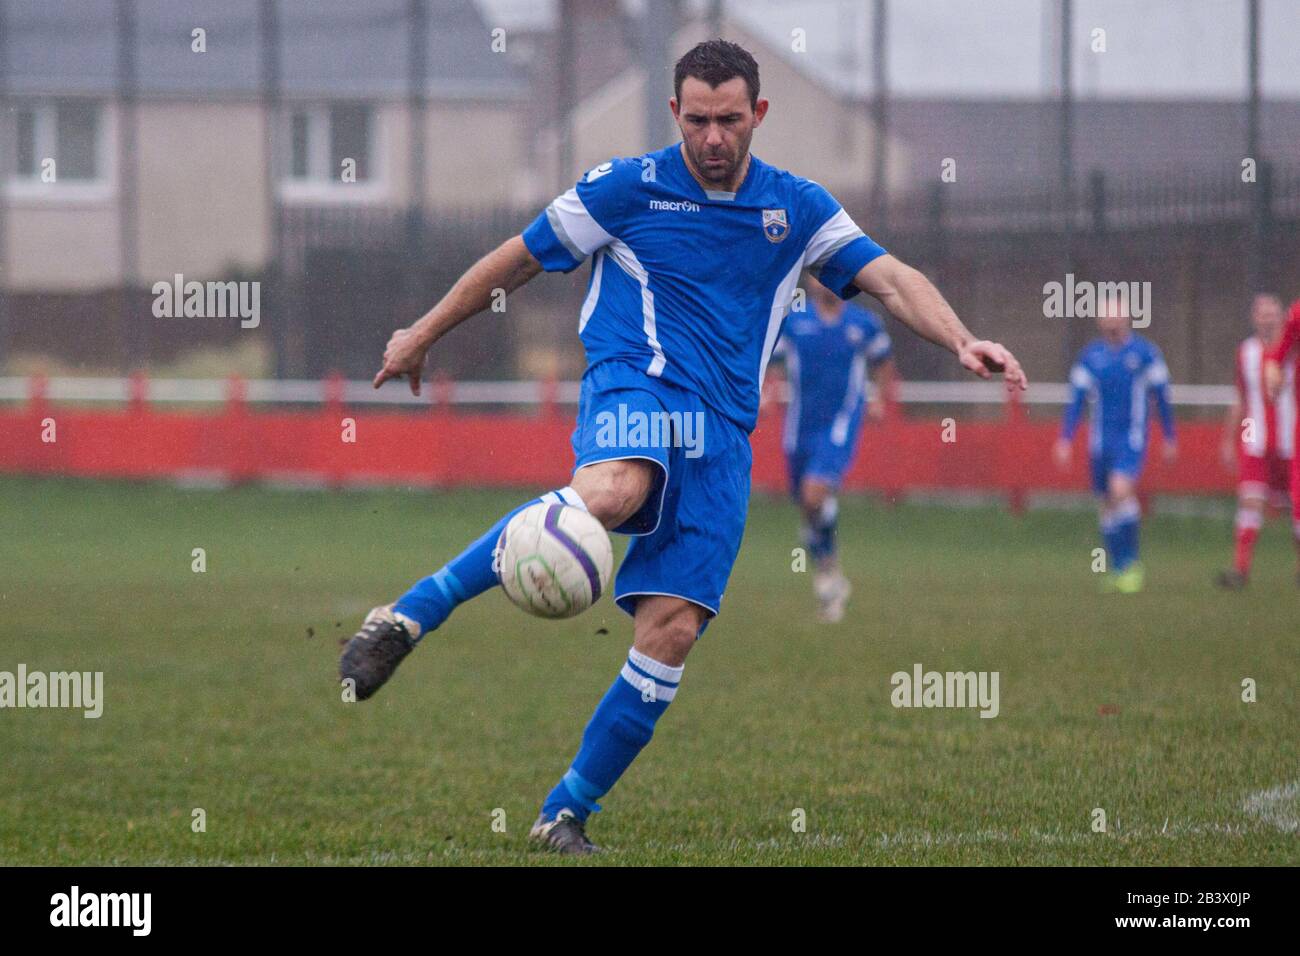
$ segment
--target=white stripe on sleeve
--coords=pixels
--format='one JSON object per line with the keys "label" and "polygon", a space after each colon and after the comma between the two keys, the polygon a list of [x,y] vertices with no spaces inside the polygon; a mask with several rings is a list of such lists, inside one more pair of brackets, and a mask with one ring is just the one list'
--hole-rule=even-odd
{"label": "white stripe on sleeve", "polygon": [[560,228],[556,230],[560,240],[572,252],[575,247],[584,257],[611,242],[613,238],[590,214],[581,200],[575,186],[555,199],[549,208],[555,215],[548,218],[554,229],[557,220]]}
{"label": "white stripe on sleeve", "polygon": [[803,266],[810,269],[818,269],[846,244],[865,235],[842,208],[826,221],[811,237],[804,253]]}

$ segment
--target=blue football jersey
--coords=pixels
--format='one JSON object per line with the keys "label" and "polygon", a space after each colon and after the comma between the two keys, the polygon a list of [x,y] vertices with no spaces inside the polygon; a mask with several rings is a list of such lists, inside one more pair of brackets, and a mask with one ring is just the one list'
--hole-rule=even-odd
{"label": "blue football jersey", "polygon": [[574,187],[553,201],[522,234],[527,247],[547,271],[570,271],[593,255],[587,294],[580,313],[579,328],[589,367],[612,358],[630,362],[650,376],[693,391],[719,413],[750,432],[756,423],[761,382],[803,269],[807,268],[846,300],[858,292],[852,282],[859,269],[885,251],[865,235],[823,187],[751,157],[745,179],[734,193],[705,189],[691,176],[677,144],[640,157],[614,159],[587,172]]}
{"label": "blue football jersey", "polygon": [[1072,437],[1080,419],[1084,402],[1088,402],[1090,417],[1090,448],[1093,454],[1126,447],[1132,451],[1144,453],[1147,441],[1149,401],[1154,398],[1158,407],[1164,434],[1168,439],[1174,436],[1173,414],[1169,399],[1169,373],[1161,352],[1155,343],[1131,333],[1121,345],[1113,346],[1101,339],[1090,342],[1082,351],[1070,373],[1071,399],[1063,423],[1062,435],[1068,439]]}
{"label": "blue football jersey", "polygon": [[858,422],[867,393],[867,371],[889,358],[892,353],[891,341],[879,317],[870,311],[852,304],[845,305],[837,321],[830,323],[823,320],[810,298],[807,311],[791,313],[778,344],[777,355],[785,361],[791,399],[785,419],[784,443],[787,453],[802,446],[805,437],[829,430],[832,442],[843,445]]}

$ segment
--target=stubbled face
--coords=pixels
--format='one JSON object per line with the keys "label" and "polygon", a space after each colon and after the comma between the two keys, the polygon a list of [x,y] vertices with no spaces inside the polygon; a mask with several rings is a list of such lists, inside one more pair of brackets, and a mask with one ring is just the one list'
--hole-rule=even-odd
{"label": "stubbled face", "polygon": [[735,77],[714,88],[696,77],[686,77],[682,83],[680,103],[676,98],[670,99],[670,105],[682,135],[685,148],[691,162],[700,178],[721,188],[735,186],[745,163],[754,131],[760,124],[769,104],[762,98],[751,108],[747,84],[743,78]]}
{"label": "stubbled face", "polygon": [[1256,295],[1252,302],[1251,319],[1252,325],[1257,335],[1265,341],[1271,341],[1277,337],[1283,323],[1284,314],[1281,302],[1271,295]]}

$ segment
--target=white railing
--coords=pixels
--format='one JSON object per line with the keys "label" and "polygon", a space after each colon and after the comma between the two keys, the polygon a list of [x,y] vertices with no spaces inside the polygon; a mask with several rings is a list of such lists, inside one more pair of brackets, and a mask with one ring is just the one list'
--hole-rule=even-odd
{"label": "white railing", "polygon": [[[575,381],[479,381],[425,382],[420,396],[412,396],[404,382],[388,384],[378,391],[366,380],[186,379],[157,379],[50,377],[42,382],[43,396],[50,401],[125,403],[139,390],[146,401],[168,403],[219,403],[228,400],[236,387],[243,389],[243,401],[262,404],[287,403],[321,404],[336,398],[349,405],[429,405],[435,402],[457,405],[537,405],[549,401],[572,405],[578,402],[579,383]],[[960,382],[906,381],[899,384],[896,397],[902,404],[1003,404],[1007,392],[999,382],[969,381]],[[1171,402],[1180,407],[1225,407],[1232,403],[1236,389],[1227,385],[1173,385]],[[1069,386],[1063,383],[1037,383],[1021,396],[1026,405],[1063,405],[1069,400]],[[31,377],[0,377],[0,401],[23,402],[33,394],[34,381]]]}
{"label": "white railing", "polygon": [[[906,404],[998,404],[1006,401],[1006,392],[1001,382],[969,381],[952,382],[901,382],[898,389],[898,402]],[[1171,403],[1177,406],[1196,407],[1225,407],[1231,405],[1235,396],[1235,387],[1228,385],[1175,385],[1171,388]],[[1020,396],[1024,403],[1038,405],[1065,405],[1070,399],[1070,386],[1065,383],[1036,383]]]}

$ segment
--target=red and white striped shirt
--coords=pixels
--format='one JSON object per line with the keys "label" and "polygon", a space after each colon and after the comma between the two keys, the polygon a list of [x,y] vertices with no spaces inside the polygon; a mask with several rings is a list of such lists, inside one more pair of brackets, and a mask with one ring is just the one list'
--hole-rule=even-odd
{"label": "red and white striped shirt", "polygon": [[1244,420],[1254,424],[1242,426],[1240,438],[1243,453],[1255,457],[1264,457],[1271,453],[1286,459],[1293,458],[1296,437],[1297,405],[1295,382],[1295,362],[1283,362],[1284,380],[1277,402],[1270,401],[1264,386],[1263,365],[1268,350],[1258,336],[1250,336],[1238,346],[1236,382]]}

